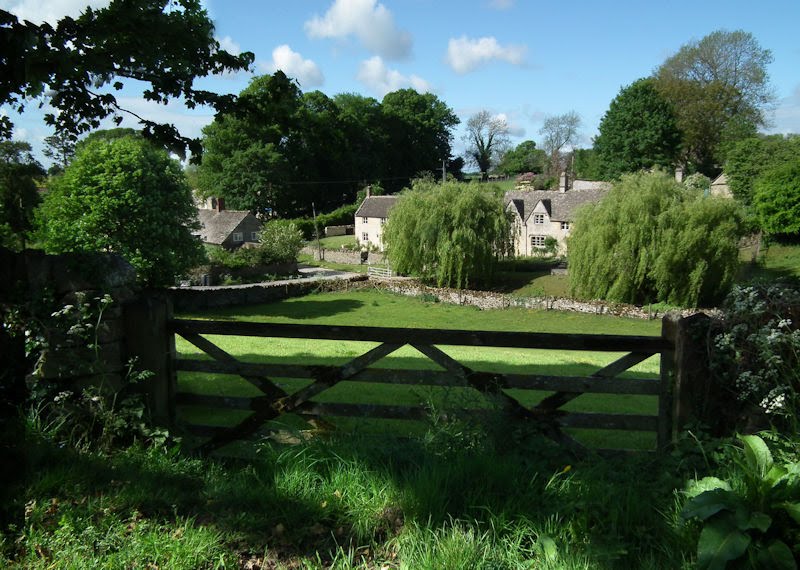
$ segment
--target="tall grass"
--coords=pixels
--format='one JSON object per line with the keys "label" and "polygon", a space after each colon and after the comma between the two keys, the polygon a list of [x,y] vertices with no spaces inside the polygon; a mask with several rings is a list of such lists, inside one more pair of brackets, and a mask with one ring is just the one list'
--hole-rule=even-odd
{"label": "tall grass", "polygon": [[490,430],[450,430],[432,425],[426,437],[377,445],[374,440],[359,437],[316,439],[288,447],[265,442],[255,458],[247,462],[191,459],[159,449],[132,448],[110,456],[52,448],[39,441],[32,458],[35,476],[26,490],[27,518],[16,540],[4,542],[5,565],[14,568],[228,568],[246,566],[268,568],[600,568],[681,568],[690,557],[691,543],[675,514],[676,464],[670,458],[573,462],[551,443],[536,436],[501,442]]}

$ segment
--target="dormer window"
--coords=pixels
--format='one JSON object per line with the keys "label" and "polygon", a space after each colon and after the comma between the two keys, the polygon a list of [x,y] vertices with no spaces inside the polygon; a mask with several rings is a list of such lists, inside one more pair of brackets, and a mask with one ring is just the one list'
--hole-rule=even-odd
{"label": "dormer window", "polygon": [[543,214],[534,214],[534,224],[544,224],[545,220],[545,215]]}

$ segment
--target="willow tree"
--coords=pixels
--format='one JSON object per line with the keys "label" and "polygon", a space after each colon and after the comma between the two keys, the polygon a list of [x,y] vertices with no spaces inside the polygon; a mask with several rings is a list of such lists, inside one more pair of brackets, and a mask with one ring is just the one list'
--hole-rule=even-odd
{"label": "willow tree", "polygon": [[439,286],[462,288],[490,282],[493,277],[498,260],[512,251],[511,232],[512,226],[499,193],[480,185],[459,184],[454,182],[439,184],[429,181],[416,181],[410,189],[401,194],[391,213],[384,232],[384,239],[393,268],[400,273],[416,275]]}
{"label": "willow tree", "polygon": [[639,304],[659,302],[692,307],[721,300],[732,284],[738,267],[738,241],[744,230],[743,218],[736,201],[710,196],[676,182],[673,178],[662,173],[639,173],[624,176],[600,202],[582,207],[577,216],[569,242],[570,289],[572,294],[581,297]]}

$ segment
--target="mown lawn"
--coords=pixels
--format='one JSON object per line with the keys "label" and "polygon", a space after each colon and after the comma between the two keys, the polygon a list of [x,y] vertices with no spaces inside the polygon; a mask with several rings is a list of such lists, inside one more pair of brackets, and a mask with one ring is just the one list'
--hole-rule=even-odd
{"label": "mown lawn", "polygon": [[[246,321],[338,325],[538,332],[659,335],[660,322],[573,313],[516,309],[481,311],[475,308],[427,302],[378,290],[363,290],[320,294],[252,307],[226,309],[185,316]],[[448,346],[441,348],[450,356],[472,369],[502,373],[581,376],[589,375],[622,355],[618,353],[582,352]],[[340,365],[374,347],[375,343],[217,336],[210,335],[210,339],[224,350],[245,361],[275,364]],[[422,404],[448,408],[483,407],[488,404],[481,395],[470,389],[343,382],[316,397],[317,401],[347,403],[410,405]],[[566,410],[616,413],[656,414],[657,398],[650,396],[592,394],[581,396],[566,406]],[[180,373],[179,380],[180,390],[212,395],[256,396],[259,392],[242,378]],[[653,448],[655,435],[648,433],[576,430],[576,435],[588,444],[609,447]],[[437,369],[439,367],[408,345],[375,364],[376,368],[409,369]],[[191,422],[226,425],[247,414],[194,408],[183,410],[183,418]],[[387,429],[392,431],[417,430],[410,422],[339,421],[340,425]],[[653,357],[625,373],[622,377],[658,378],[658,357]],[[535,404],[549,393],[539,391],[509,390],[510,394],[529,405]],[[291,392],[307,386],[308,380],[278,379],[283,388]],[[177,348],[182,355],[198,356],[200,351],[178,337]]]}

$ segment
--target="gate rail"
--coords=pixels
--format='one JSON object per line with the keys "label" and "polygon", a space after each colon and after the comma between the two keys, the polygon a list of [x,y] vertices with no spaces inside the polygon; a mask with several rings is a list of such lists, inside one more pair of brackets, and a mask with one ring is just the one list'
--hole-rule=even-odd
{"label": "gate rail", "polygon": [[[578,452],[584,449],[561,428],[592,428],[656,432],[658,450],[669,444],[673,427],[672,398],[675,340],[667,338],[668,326],[662,336],[641,336],[449,330],[284,324],[178,319],[171,319],[166,322],[172,349],[172,389],[168,391],[173,419],[175,404],[254,411],[245,419],[233,427],[188,426],[194,433],[210,437],[196,451],[206,454],[233,441],[251,436],[266,422],[288,413],[310,418],[325,416],[349,416],[412,419],[422,419],[428,411],[419,406],[317,403],[313,398],[342,381],[416,385],[471,387],[499,402],[506,413],[521,420],[535,422],[548,437]],[[586,351],[625,352],[623,356],[588,376],[556,376],[494,373],[472,370],[442,351],[438,346],[465,346]],[[216,335],[377,342],[378,346],[340,366],[325,366],[258,364],[241,362],[202,335]],[[584,393],[638,394],[658,396],[658,415],[566,412],[562,407]],[[261,390],[262,395],[251,398],[200,395],[177,391],[176,371],[237,374]],[[405,345],[410,345],[445,370],[441,371],[376,368],[370,366]],[[619,379],[618,375],[655,354],[661,355],[660,379]],[[554,391],[535,406],[529,408],[504,391],[509,388]],[[174,353],[174,334],[181,336],[214,360],[178,358]],[[290,395],[271,378],[305,378],[313,380],[311,384]]]}

